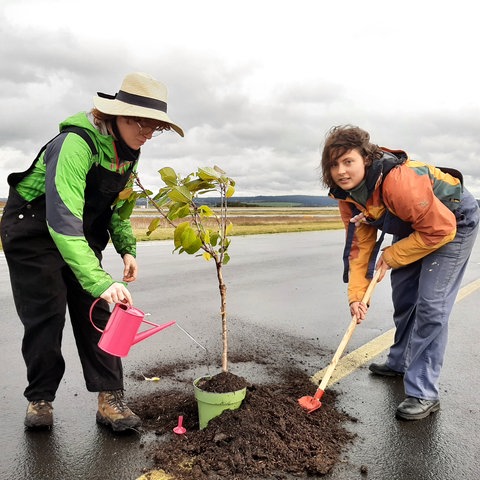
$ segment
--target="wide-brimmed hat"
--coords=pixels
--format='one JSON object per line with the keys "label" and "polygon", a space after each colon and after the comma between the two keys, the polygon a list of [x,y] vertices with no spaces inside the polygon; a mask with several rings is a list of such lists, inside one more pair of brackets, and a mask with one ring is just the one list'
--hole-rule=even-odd
{"label": "wide-brimmed hat", "polygon": [[167,89],[165,85],[148,74],[135,72],[127,75],[124,79],[120,89],[115,95],[110,95],[98,92],[93,102],[96,109],[104,113],[112,115],[142,117],[157,120],[168,123],[177,133],[183,137],[184,133],[181,127],[174,123],[167,114]]}

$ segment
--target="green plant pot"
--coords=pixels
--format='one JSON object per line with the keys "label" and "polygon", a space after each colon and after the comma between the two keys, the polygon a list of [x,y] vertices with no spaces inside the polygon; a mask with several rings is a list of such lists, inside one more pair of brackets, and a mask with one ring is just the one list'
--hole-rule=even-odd
{"label": "green plant pot", "polygon": [[199,418],[199,425],[200,429],[205,429],[210,420],[218,416],[225,410],[235,410],[239,408],[246,395],[246,388],[237,391],[222,393],[218,393],[208,392],[200,389],[197,385],[202,379],[207,379],[211,377],[200,377],[193,382],[195,395],[197,401]]}

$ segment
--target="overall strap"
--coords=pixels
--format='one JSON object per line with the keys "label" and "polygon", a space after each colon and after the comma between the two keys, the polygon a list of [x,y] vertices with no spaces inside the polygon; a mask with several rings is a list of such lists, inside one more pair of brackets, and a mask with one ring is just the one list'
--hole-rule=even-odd
{"label": "overall strap", "polygon": [[93,156],[97,155],[98,151],[91,137],[85,129],[81,127],[75,126],[70,126],[65,128],[64,128],[61,133],[70,132],[75,133],[81,137],[88,145],[91,151]]}
{"label": "overall strap", "polygon": [[45,150],[50,142],[56,138],[62,133],[58,133],[57,135],[50,140],[40,149],[35,158],[31,164],[28,169],[22,172],[15,172],[8,175],[7,180],[8,184],[12,187],[15,187],[19,183],[31,173],[35,167],[36,163],[41,155]]}
{"label": "overall strap", "polygon": [[[383,219],[383,228],[385,228],[376,242],[369,259],[366,278],[370,279],[373,278],[377,256],[384,239],[386,231],[388,231],[388,225],[390,221],[391,214],[387,211]],[[349,259],[353,242],[354,235],[356,227],[354,223],[350,223],[348,227],[343,255],[343,262],[344,266],[343,277],[343,282],[348,284],[349,278]],[[352,211],[352,217],[362,212],[354,205],[351,205]]]}
{"label": "overall strap", "polygon": [[[354,223],[349,223],[347,231],[345,245],[343,253],[343,262],[344,266],[343,277],[343,282],[348,284],[349,278],[349,258],[353,241],[355,231],[356,227]],[[352,204],[351,206],[352,210],[352,217],[362,212],[356,207],[356,206]]]}
{"label": "overall strap", "polygon": [[47,142],[39,151],[32,163],[26,171],[20,172],[11,173],[7,178],[8,183],[14,188],[19,182],[25,178],[32,172],[35,167],[36,163],[41,155],[46,149],[50,143],[60,135],[64,133],[69,132],[75,133],[83,138],[88,145],[91,151],[93,156],[97,155],[98,151],[92,139],[85,129],[81,127],[75,126],[69,126],[64,129],[54,137]]}
{"label": "overall strap", "polygon": [[[386,230],[382,230],[380,236],[376,242],[370,256],[368,265],[366,278],[372,279],[374,274],[376,262],[377,257],[385,236]],[[385,224],[388,224],[389,220],[389,212],[387,212],[385,220]]]}

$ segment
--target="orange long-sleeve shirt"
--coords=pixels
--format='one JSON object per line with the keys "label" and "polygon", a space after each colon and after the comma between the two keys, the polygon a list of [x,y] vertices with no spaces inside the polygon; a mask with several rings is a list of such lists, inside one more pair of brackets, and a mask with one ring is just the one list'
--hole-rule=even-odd
{"label": "orange long-sleeve shirt", "polygon": [[[456,234],[456,219],[453,211],[461,196],[462,186],[459,179],[435,167],[406,157],[406,161],[391,169],[387,175],[379,175],[375,183],[375,187],[369,196],[364,207],[347,195],[340,195],[344,198],[339,200],[339,208],[344,223],[347,230],[352,216],[352,203],[371,221],[377,220],[383,216],[386,210],[411,226],[414,232],[384,249],[384,259],[393,268],[398,268],[414,262],[452,241]],[[361,300],[369,282],[366,276],[369,260],[377,238],[377,227],[362,222],[355,230],[349,258],[350,271],[348,292],[349,302]],[[405,152],[383,149],[387,152],[399,156],[406,156]],[[331,196],[338,198],[333,192]]]}

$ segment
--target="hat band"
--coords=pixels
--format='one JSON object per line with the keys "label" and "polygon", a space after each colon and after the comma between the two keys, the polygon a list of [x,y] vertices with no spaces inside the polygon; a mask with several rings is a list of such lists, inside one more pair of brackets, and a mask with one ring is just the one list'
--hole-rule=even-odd
{"label": "hat band", "polygon": [[138,106],[152,109],[159,110],[166,113],[167,111],[167,103],[163,101],[129,93],[121,90],[117,93],[116,98],[118,100],[130,104]]}

